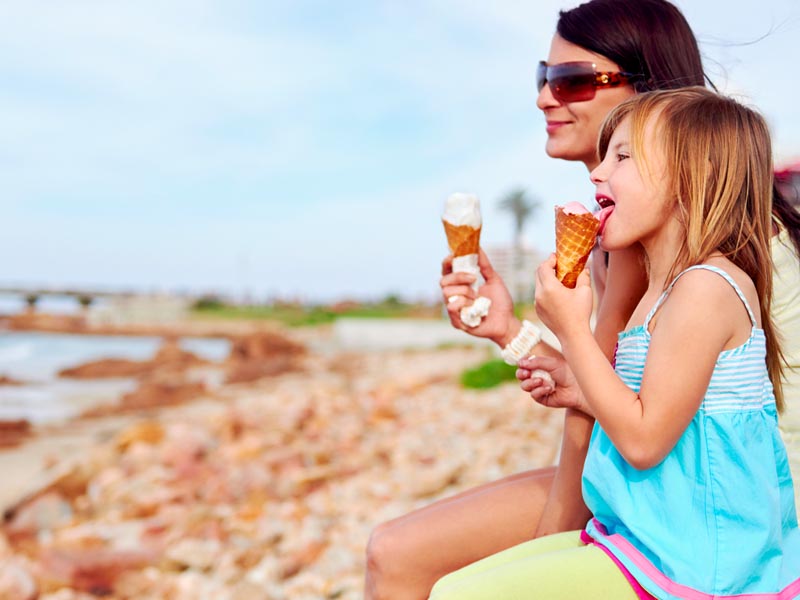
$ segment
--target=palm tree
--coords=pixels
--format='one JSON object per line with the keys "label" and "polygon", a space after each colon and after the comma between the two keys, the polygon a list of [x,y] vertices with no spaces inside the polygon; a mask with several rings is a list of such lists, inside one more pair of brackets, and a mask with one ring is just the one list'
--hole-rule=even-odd
{"label": "palm tree", "polygon": [[519,276],[522,266],[524,252],[522,235],[525,223],[541,206],[541,202],[536,198],[530,198],[524,188],[519,187],[512,190],[503,197],[498,205],[501,210],[511,213],[514,226],[514,233],[512,249],[512,280],[509,287],[517,301],[523,300],[526,294],[524,287],[524,278]]}
{"label": "palm tree", "polygon": [[25,300],[27,307],[27,313],[32,314],[35,312],[36,305],[39,300],[39,294],[34,292],[30,292],[25,295]]}

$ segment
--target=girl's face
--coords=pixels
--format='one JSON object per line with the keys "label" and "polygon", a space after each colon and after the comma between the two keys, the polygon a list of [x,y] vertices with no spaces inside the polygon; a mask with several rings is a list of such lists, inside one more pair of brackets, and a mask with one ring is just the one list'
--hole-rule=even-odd
{"label": "girl's face", "polygon": [[[670,211],[673,204],[670,199],[665,157],[656,136],[657,116],[649,118],[644,130],[643,147],[647,149],[647,156],[634,159],[632,154],[630,117],[624,118],[612,134],[604,160],[589,175],[596,186],[596,201],[601,207],[600,247],[607,251],[623,249],[641,241],[647,250],[648,241],[657,238],[669,220]],[[640,164],[644,172],[640,172]]]}
{"label": "girl's face", "polygon": [[[547,137],[546,152],[551,157],[584,162],[589,170],[593,169],[599,161],[596,148],[600,126],[610,110],[635,93],[631,85],[625,85],[614,88],[597,88],[595,97],[589,101],[562,103],[553,97],[549,85],[545,85],[539,93],[536,106],[545,113]],[[566,62],[585,61],[595,63],[597,71],[606,71],[619,72],[621,68],[604,56],[594,53],[567,41],[555,34],[552,41],[547,61],[548,66]]]}

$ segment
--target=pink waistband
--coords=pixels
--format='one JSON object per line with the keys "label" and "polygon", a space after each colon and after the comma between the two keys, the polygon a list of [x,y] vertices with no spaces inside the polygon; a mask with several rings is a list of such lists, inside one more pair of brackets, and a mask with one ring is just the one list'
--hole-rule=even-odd
{"label": "pink waistband", "polygon": [[[800,578],[795,580],[778,593],[750,593],[730,595],[716,595],[704,593],[673,581],[657,569],[629,541],[619,534],[608,534],[604,526],[596,518],[591,521],[604,538],[600,540],[594,539],[585,531],[581,532],[581,540],[587,540],[604,549],[620,567],[629,580],[633,577],[617,558],[606,546],[606,542],[614,546],[628,558],[639,570],[659,587],[668,593],[686,600],[790,600],[800,595]],[[639,598],[653,598],[648,594]]]}

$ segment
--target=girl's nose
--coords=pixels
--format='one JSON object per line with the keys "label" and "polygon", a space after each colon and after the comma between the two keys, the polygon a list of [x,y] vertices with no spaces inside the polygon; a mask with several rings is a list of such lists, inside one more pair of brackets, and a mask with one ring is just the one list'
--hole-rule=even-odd
{"label": "girl's nose", "polygon": [[590,180],[593,184],[597,185],[602,182],[606,181],[606,176],[603,168],[604,164],[604,160],[594,169],[590,173]]}

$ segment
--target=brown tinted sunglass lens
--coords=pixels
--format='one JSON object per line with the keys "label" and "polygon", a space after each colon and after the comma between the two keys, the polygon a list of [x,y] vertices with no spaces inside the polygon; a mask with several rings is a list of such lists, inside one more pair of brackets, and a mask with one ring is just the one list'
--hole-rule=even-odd
{"label": "brown tinted sunglass lens", "polygon": [[557,100],[565,102],[578,102],[592,100],[595,96],[596,92],[594,72],[586,74],[581,74],[577,73],[560,75],[554,77],[549,81],[551,92]]}

